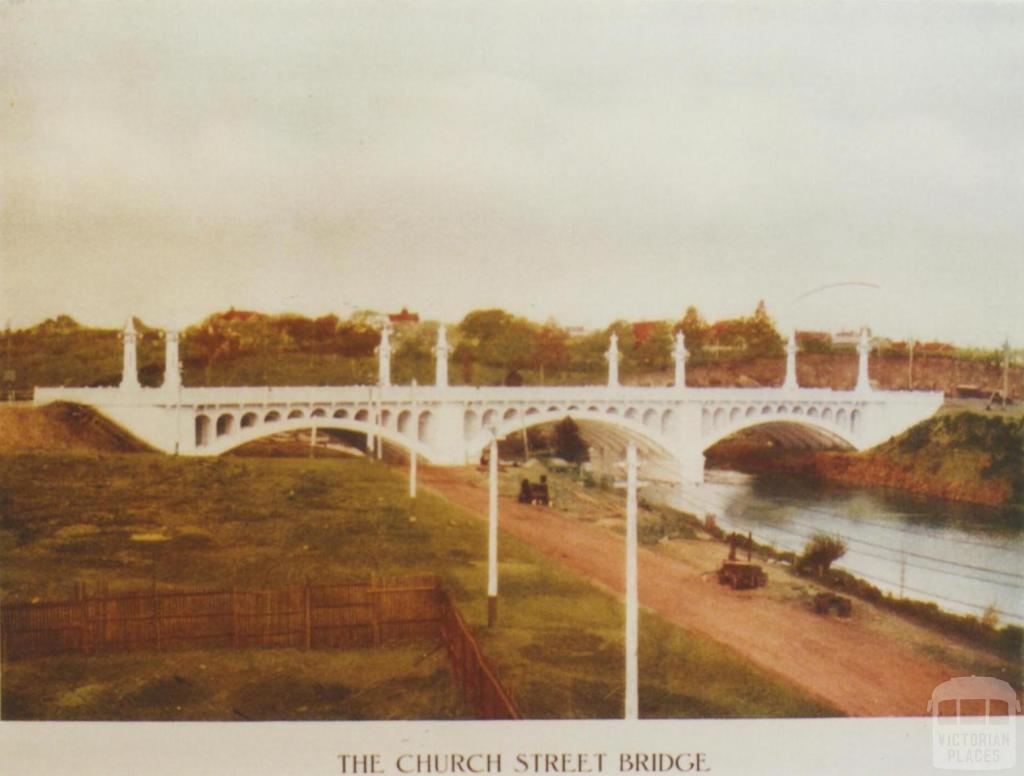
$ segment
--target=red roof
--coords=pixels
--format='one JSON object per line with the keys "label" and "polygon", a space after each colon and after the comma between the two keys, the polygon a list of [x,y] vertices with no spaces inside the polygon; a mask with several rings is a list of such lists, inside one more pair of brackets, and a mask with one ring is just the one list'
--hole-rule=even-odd
{"label": "red roof", "polygon": [[390,322],[395,323],[414,323],[419,322],[420,319],[418,313],[410,313],[406,307],[403,307],[401,312],[388,315]]}

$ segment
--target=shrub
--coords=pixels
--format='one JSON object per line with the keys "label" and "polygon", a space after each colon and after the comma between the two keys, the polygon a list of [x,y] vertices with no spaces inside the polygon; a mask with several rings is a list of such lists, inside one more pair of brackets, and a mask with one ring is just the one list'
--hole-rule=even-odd
{"label": "shrub", "polygon": [[838,536],[832,536],[822,533],[815,533],[805,547],[803,552],[798,561],[798,568],[814,570],[820,578],[828,571],[832,563],[842,557],[846,551],[846,543]]}

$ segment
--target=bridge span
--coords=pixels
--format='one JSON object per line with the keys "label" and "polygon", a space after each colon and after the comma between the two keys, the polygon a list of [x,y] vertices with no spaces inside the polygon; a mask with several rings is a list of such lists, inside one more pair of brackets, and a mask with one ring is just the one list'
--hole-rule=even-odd
{"label": "bridge span", "polygon": [[184,387],[181,382],[177,333],[167,332],[164,384],[157,388],[140,387],[137,376],[136,335],[130,322],[124,332],[123,376],[118,388],[35,388],[34,402],[68,401],[91,406],[161,452],[212,457],[268,435],[303,429],[342,429],[366,434],[369,440],[393,444],[438,465],[462,465],[476,461],[494,433],[499,439],[515,431],[569,417],[582,422],[597,422],[660,452],[675,463],[681,482],[702,483],[705,451],[721,439],[742,430],[766,424],[793,424],[859,450],[874,446],[933,414],[942,405],[942,392],[872,390],[868,378],[868,344],[862,331],[857,385],[850,391],[799,387],[796,378],[794,337],[788,342],[786,379],[781,387],[699,388],[685,385],[686,348],[681,334],[676,336],[674,385],[666,387],[623,386],[618,379],[618,350],[614,334],[606,356],[609,364],[607,385],[492,387],[454,386],[448,385],[448,343],[442,326],[435,351],[435,385],[426,386],[390,384],[390,333],[385,327],[378,353],[378,384],[370,386],[246,387]]}

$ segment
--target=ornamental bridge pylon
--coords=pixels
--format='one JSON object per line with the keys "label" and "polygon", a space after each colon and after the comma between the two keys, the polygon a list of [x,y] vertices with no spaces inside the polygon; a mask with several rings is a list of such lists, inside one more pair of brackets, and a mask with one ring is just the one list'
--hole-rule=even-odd
{"label": "ornamental bridge pylon", "polygon": [[944,400],[941,392],[873,390],[868,379],[868,341],[866,331],[861,333],[857,384],[851,391],[801,387],[797,384],[795,336],[788,341],[786,377],[781,387],[702,388],[685,385],[686,352],[682,334],[677,334],[673,355],[675,362],[674,385],[665,387],[623,386],[618,379],[619,351],[613,334],[608,352],[608,379],[606,385],[490,387],[448,385],[448,345],[444,326],[438,330],[434,386],[394,385],[390,379],[390,330],[385,326],[378,352],[378,384],[367,386],[250,387],[183,387],[179,365],[177,332],[166,332],[164,385],[156,388],[141,387],[137,378],[136,335],[130,321],[123,334],[123,374],[120,386],[108,388],[35,388],[34,402],[68,401],[90,406],[158,450],[189,456],[216,456],[266,436],[309,428],[350,430],[413,452],[434,465],[457,466],[475,462],[494,433],[499,439],[515,431],[569,417],[584,424],[597,423],[622,436],[639,442],[672,460],[682,483],[703,482],[705,451],[721,439],[750,427],[780,424],[860,450],[874,446],[933,414]]}

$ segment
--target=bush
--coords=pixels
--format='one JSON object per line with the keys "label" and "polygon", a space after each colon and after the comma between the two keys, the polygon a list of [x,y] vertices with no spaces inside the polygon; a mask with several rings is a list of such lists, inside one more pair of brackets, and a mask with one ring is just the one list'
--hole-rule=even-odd
{"label": "bush", "polygon": [[798,561],[798,570],[814,570],[820,578],[829,570],[832,563],[842,557],[846,551],[845,542],[838,536],[832,536],[822,533],[816,533],[810,539]]}

